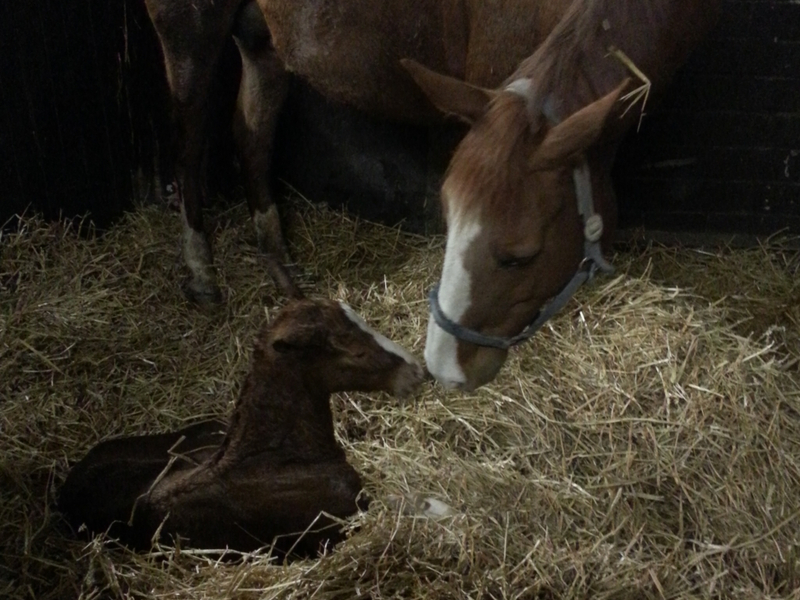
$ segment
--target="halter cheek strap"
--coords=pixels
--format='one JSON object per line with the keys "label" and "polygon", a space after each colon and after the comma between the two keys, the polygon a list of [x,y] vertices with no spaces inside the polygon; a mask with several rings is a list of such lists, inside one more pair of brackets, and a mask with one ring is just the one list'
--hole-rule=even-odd
{"label": "halter cheek strap", "polygon": [[[592,191],[590,170],[585,157],[573,171],[573,178],[579,213],[583,222],[584,244],[584,257],[575,274],[559,293],[550,300],[539,312],[533,321],[519,334],[509,337],[490,336],[465,327],[448,318],[442,309],[438,299],[439,283],[434,286],[429,294],[430,312],[436,323],[446,332],[460,340],[477,345],[506,350],[532,337],[546,322],[563,308],[583,283],[592,279],[598,270],[608,273],[613,272],[613,266],[603,258],[600,243],[603,231],[603,221],[601,216],[595,212]],[[524,97],[527,105],[531,104],[532,86],[530,79],[521,79],[511,83],[505,90]],[[548,106],[545,115],[552,121],[557,122],[552,105]]]}

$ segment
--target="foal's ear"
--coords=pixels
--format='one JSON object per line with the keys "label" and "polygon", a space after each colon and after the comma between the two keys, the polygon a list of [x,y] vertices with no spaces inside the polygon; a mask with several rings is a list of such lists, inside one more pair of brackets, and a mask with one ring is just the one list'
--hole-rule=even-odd
{"label": "foal's ear", "polygon": [[280,327],[273,331],[271,338],[272,347],[276,351],[283,354],[293,352],[304,352],[310,350],[320,349],[326,346],[327,342],[327,337],[326,332],[319,327],[314,325],[299,325],[296,323],[290,323],[288,327]]}
{"label": "foal's ear", "polygon": [[530,158],[529,165],[533,170],[546,170],[562,165],[587,149],[598,139],[615,104],[631,79],[626,78],[621,85],[605,96],[578,111],[550,130]]}
{"label": "foal's ear", "polygon": [[479,87],[449,76],[435,72],[415,61],[410,59],[400,59],[401,64],[409,73],[423,92],[434,105],[445,114],[454,115],[471,124],[483,115],[488,104],[496,95],[495,91]]}

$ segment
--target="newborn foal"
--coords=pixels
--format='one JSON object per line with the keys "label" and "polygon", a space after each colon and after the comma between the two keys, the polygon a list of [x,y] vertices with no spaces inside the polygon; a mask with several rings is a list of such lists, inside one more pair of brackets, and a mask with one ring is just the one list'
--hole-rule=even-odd
{"label": "newborn foal", "polygon": [[59,507],[74,527],[84,524],[93,532],[105,531],[136,549],[148,549],[156,536],[164,542],[179,536],[194,547],[250,551],[273,544],[276,552],[315,555],[323,545],[334,544],[343,537],[334,521],[321,512],[340,518],[354,514],[360,506],[361,479],[335,440],[329,398],[331,393],[344,390],[385,391],[403,397],[423,379],[422,367],[409,353],[373,330],[346,305],[332,301],[297,298],[280,311],[257,337],[250,369],[227,428],[220,421],[202,422],[173,433],[113,439],[97,445],[72,469],[60,493]]}

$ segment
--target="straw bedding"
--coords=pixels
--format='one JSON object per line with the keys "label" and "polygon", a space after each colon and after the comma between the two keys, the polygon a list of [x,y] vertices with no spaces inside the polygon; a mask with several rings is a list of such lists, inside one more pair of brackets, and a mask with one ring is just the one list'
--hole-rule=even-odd
{"label": "straw bedding", "polygon": [[[227,563],[199,551],[158,547],[149,555],[134,555],[97,536],[92,542],[69,532],[51,505],[69,465],[99,441],[115,435],[151,433],[177,428],[196,418],[228,414],[247,364],[254,331],[282,301],[252,247],[246,210],[241,205],[216,215],[215,250],[227,303],[205,312],[187,305],[180,291],[179,218],[156,207],[142,207],[102,237],[76,236],[75,228],[28,219],[18,234],[3,235],[0,287],[0,598],[542,598],[799,598],[800,472],[800,281],[796,254],[777,242],[755,249],[711,252],[660,248],[620,249],[613,258],[618,272],[580,291],[575,301],[529,344],[514,352],[496,383],[472,393],[448,392],[427,383],[412,400],[401,403],[385,395],[341,394],[333,402],[337,434],[375,501],[369,511],[344,524],[353,535],[327,557],[280,566],[255,553]],[[347,300],[380,330],[421,356],[427,315],[425,292],[437,277],[443,250],[442,238],[419,238],[298,202],[292,203],[289,237],[311,293]],[[437,521],[415,516],[411,508],[418,497],[438,497],[458,514]]]}

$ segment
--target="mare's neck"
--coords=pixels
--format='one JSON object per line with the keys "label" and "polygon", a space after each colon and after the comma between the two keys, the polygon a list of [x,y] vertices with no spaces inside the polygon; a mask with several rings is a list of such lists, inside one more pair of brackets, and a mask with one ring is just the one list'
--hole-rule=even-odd
{"label": "mare's neck", "polygon": [[[521,64],[509,81],[521,77],[532,78],[540,103],[549,100],[562,119],[611,91],[626,77],[632,77],[636,85],[642,84],[621,61],[610,54],[610,47],[618,48],[651,80],[653,94],[658,94],[714,20],[718,1],[696,2],[669,0],[639,0],[635,2],[615,0],[575,0],[557,26],[533,54]],[[626,120],[628,126],[638,119],[638,110],[631,110]]]}

